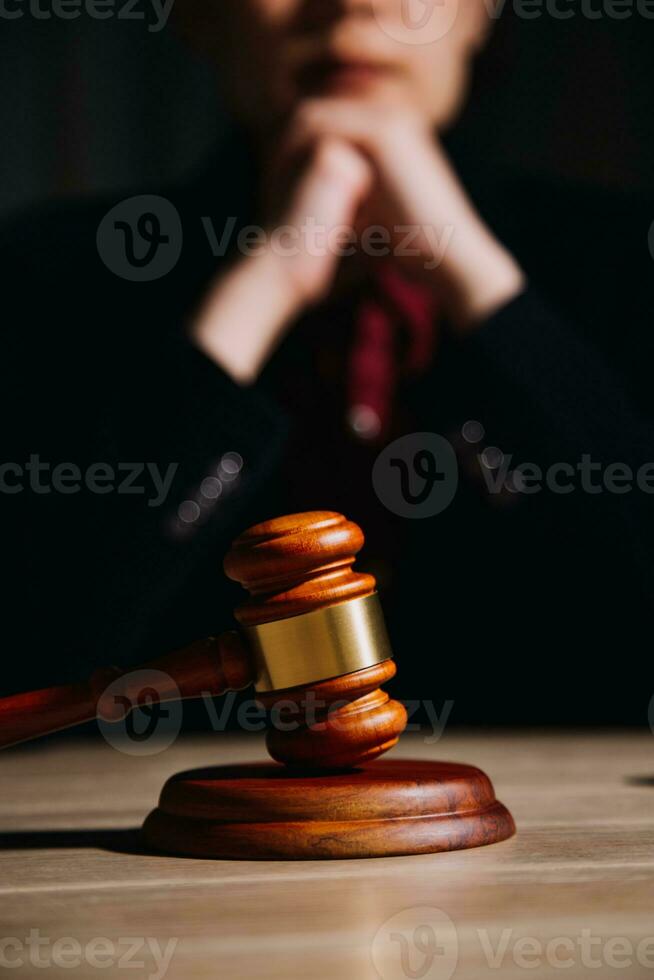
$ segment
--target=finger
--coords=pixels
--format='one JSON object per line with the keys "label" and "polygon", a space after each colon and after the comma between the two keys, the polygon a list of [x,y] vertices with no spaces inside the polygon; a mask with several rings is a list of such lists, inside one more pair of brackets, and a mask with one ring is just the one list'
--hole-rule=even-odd
{"label": "finger", "polygon": [[[357,208],[372,184],[372,172],[365,159],[359,153],[346,143],[331,138],[318,143],[296,188],[283,222],[275,231],[279,236],[278,241],[284,247],[279,250],[280,266],[295,289],[312,303],[323,297],[330,285],[343,252],[341,246],[351,239]],[[286,249],[286,241],[292,241],[291,248]]]}
{"label": "finger", "polygon": [[340,224],[352,221],[360,202],[370,190],[373,180],[372,169],[363,156],[348,144],[333,138],[321,140],[316,147],[304,176],[295,193],[288,218],[290,224],[299,224],[308,217],[328,230]]}
{"label": "finger", "polygon": [[377,117],[369,108],[352,100],[342,99],[314,99],[303,102],[290,123],[280,151],[287,157],[292,157],[304,151],[322,137],[331,136],[345,140],[366,151],[370,148],[376,127]]}

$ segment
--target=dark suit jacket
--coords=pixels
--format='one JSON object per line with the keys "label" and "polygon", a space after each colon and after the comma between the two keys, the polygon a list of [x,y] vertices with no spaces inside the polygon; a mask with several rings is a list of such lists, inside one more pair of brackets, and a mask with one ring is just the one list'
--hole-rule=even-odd
{"label": "dark suit jacket", "polygon": [[[394,693],[409,699],[453,700],[455,721],[627,721],[646,724],[651,685],[641,650],[649,623],[654,551],[653,497],[642,491],[572,493],[487,494],[474,453],[460,460],[461,484],[452,506],[432,520],[405,521],[384,513],[366,475],[374,453],[350,474],[342,414],[321,411],[329,394],[314,375],[311,316],[291,332],[257,386],[242,389],[186,341],[185,324],[222,260],[213,256],[201,218],[210,216],[218,233],[229,215],[249,222],[251,174],[246,157],[223,149],[208,174],[182,189],[162,191],[182,217],[183,254],[171,272],[153,282],[131,282],[114,274],[102,259],[95,240],[102,217],[129,192],[106,200],[52,205],[6,222],[0,241],[4,330],[2,359],[6,460],[23,466],[23,491],[3,494],[6,574],[3,687],[6,692],[74,679],[105,663],[131,664],[228,625],[239,588],[223,579],[220,563],[232,537],[252,522],[292,507],[342,509],[365,526],[388,519],[392,579],[385,602],[400,669]],[[399,397],[414,430],[456,435],[469,418],[483,422],[486,446],[498,446],[511,460],[547,467],[560,462],[624,463],[635,471],[654,458],[652,385],[653,267],[647,236],[654,211],[643,202],[608,192],[499,179],[474,191],[483,214],[524,265],[530,278],[529,291],[495,314],[464,342],[445,341],[429,374],[400,388]],[[124,482],[123,492],[49,492],[32,488],[25,465],[35,454],[46,465],[108,463]],[[194,522],[179,521],[180,503],[196,500],[203,480],[216,474],[225,453],[239,454],[244,466]],[[148,469],[137,475],[127,464],[176,465],[172,486],[161,506],[150,506],[154,493]],[[299,474],[320,466],[342,478],[308,489]],[[347,311],[339,310],[334,343],[348,343]],[[284,390],[292,373],[306,381],[290,404]],[[313,455],[307,458],[306,422],[314,416]],[[20,479],[15,467],[4,471],[6,486]],[[304,423],[304,452],[295,440]]]}

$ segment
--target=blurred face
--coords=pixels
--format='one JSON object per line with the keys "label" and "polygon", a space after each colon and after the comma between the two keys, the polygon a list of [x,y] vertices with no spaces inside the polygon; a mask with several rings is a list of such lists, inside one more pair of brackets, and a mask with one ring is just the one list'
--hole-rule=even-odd
{"label": "blurred face", "polygon": [[261,131],[279,123],[297,104],[308,97],[332,96],[409,103],[436,126],[443,126],[457,111],[465,91],[471,58],[484,39],[488,18],[483,0],[181,0],[177,10],[188,35],[210,53],[221,70],[223,86],[232,109],[242,120]]}

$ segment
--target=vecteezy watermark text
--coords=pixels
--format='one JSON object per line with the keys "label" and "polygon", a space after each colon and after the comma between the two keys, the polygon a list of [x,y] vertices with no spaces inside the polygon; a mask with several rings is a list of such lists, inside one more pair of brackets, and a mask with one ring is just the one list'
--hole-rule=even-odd
{"label": "vecteezy watermark text", "polygon": [[105,20],[114,18],[118,20],[147,22],[147,30],[151,33],[158,33],[166,26],[175,0],[148,0],[148,9],[144,9],[143,0],[0,0],[0,20],[17,20],[26,17],[41,21],[58,20],[73,21],[84,15],[92,20]]}
{"label": "vecteezy watermark text", "polygon": [[[146,668],[122,674],[110,680],[98,701],[98,722],[100,731],[109,745],[129,755],[149,755],[161,753],[174,742],[182,727],[182,697],[173,678],[164,671]],[[328,726],[331,731],[349,730],[350,714],[340,710],[350,705],[347,700],[328,702],[310,690],[297,699],[280,698],[273,706],[267,708],[256,698],[245,699],[232,691],[228,692],[217,702],[209,690],[201,695],[210,725],[214,731],[226,731],[234,720],[238,729],[250,733],[261,733],[270,728],[287,734],[306,727],[318,732]],[[424,744],[433,745],[442,738],[454,706],[453,700],[445,700],[439,708],[431,699],[402,700],[408,717],[405,731],[421,733]]]}
{"label": "vecteezy watermark text", "polygon": [[[432,45],[444,38],[454,29],[461,11],[469,4],[469,0],[397,0],[397,3],[373,3],[372,7],[375,18],[382,32],[397,42],[409,45]],[[493,20],[498,20],[506,13],[520,20],[528,21],[545,18],[557,21],[567,21],[573,18],[579,18],[591,21],[604,20],[624,20],[637,17],[647,20],[654,20],[654,0],[483,0],[488,17]]]}
{"label": "vecteezy watermark text", "polygon": [[78,493],[83,489],[94,494],[103,495],[112,493],[149,496],[148,507],[159,507],[164,503],[170,491],[179,463],[170,463],[163,472],[157,463],[149,462],[120,462],[114,465],[104,462],[94,462],[84,468],[73,462],[54,463],[41,460],[39,454],[32,454],[26,462],[8,461],[0,463],[0,493],[14,495],[27,490],[37,495],[61,494],[70,495]]}
{"label": "vecteezy watermark text", "polygon": [[[423,260],[423,267],[430,272],[441,264],[454,233],[454,226],[446,225],[439,229],[429,224],[399,224],[388,228],[382,225],[370,225],[360,230],[350,225],[325,226],[309,215],[301,225],[280,225],[269,231],[258,225],[248,225],[236,232],[238,220],[235,216],[228,217],[219,235],[210,217],[204,216],[201,220],[214,257],[224,257],[234,243],[239,253],[246,256],[257,256],[268,250],[285,258],[306,254],[315,257],[330,255],[341,258],[351,256],[358,252],[371,257],[414,258],[429,253]],[[421,246],[421,241],[429,245],[426,251]]]}
{"label": "vecteezy watermark text", "polygon": [[[256,699],[243,700],[236,706],[237,694],[228,691],[218,707],[210,693],[206,692],[203,697],[208,716],[214,731],[224,731],[229,727],[230,719],[234,714],[239,730],[256,733],[272,728],[282,732],[291,732],[303,727],[318,729],[327,722],[331,728],[337,731],[341,728],[349,731],[350,719],[339,715],[339,711],[351,703],[345,700],[329,703],[319,698],[312,692],[308,692],[298,701],[280,699],[271,709],[267,709]],[[454,700],[445,700],[440,710],[432,700],[404,699],[402,703],[407,713],[405,732],[423,732],[424,744],[433,745],[442,737],[454,705]],[[431,731],[427,735],[427,727],[414,719],[421,714],[427,717]]]}
{"label": "vecteezy watermark text", "polygon": [[524,20],[531,20],[548,17],[554,20],[569,20],[576,17],[594,21],[603,19],[614,20],[625,20],[637,16],[654,21],[654,0],[484,0],[487,11],[493,19],[499,19],[508,7],[517,18]]}
{"label": "vecteezy watermark text", "polygon": [[[300,256],[345,258],[358,252],[372,258],[392,257],[421,262],[425,270],[432,271],[441,265],[455,233],[454,225],[436,226],[429,224],[370,225],[360,228],[345,224],[331,226],[322,224],[310,215],[299,225],[282,225],[269,229],[256,225],[240,226],[237,216],[229,216],[221,226],[216,225],[210,216],[204,215],[200,219],[211,252],[217,259],[235,251],[244,256],[255,256],[267,252],[284,259]],[[170,201],[158,195],[139,195],[120,201],[105,214],[98,227],[96,243],[101,260],[114,274],[129,281],[148,282],[164,277],[175,267],[182,253],[184,228],[179,212]]]}
{"label": "vecteezy watermark text", "polygon": [[42,935],[40,929],[31,929],[28,935],[23,937],[16,936],[0,938],[0,969],[9,971],[31,966],[37,970],[58,969],[78,969],[84,966],[100,970],[110,968],[139,970],[139,976],[152,980],[163,980],[167,972],[178,943],[178,938],[168,939],[165,945],[151,937],[122,937],[115,940],[103,936],[91,938],[83,943],[73,936],[66,936],[55,939]]}
{"label": "vecteezy watermark text", "polygon": [[474,446],[483,440],[485,433],[482,423],[471,419],[463,425],[460,436],[452,434],[451,441],[435,433],[425,432],[410,433],[388,444],[378,455],[372,470],[372,483],[378,498],[387,509],[399,516],[414,519],[431,518],[446,510],[456,497],[462,468],[474,482],[485,488],[490,498],[518,499],[545,492],[554,495],[584,494],[595,496],[603,494],[624,495],[633,492],[654,495],[654,460],[643,460],[637,467],[620,461],[603,462],[584,452],[577,460],[557,461],[546,465],[516,460],[515,456],[495,446]]}
{"label": "vecteezy watermark text", "polygon": [[558,462],[546,467],[524,461],[512,468],[512,456],[504,454],[495,447],[490,447],[480,455],[481,470],[489,493],[498,493],[503,490],[524,495],[532,495],[547,490],[554,494],[565,495],[579,491],[591,495],[606,493],[622,495],[637,489],[645,494],[654,494],[654,461],[643,463],[637,470],[625,463],[613,462],[605,465],[584,453],[576,463]]}
{"label": "vecteezy watermark text", "polygon": [[617,971],[639,967],[638,977],[654,969],[654,936],[634,937],[601,934],[589,927],[583,928],[576,934],[529,936],[513,928],[494,929],[472,928],[466,923],[459,928],[446,912],[436,907],[419,906],[401,910],[386,920],[377,931],[371,944],[371,957],[378,976],[383,980],[406,980],[417,977],[427,980],[450,980],[456,973],[460,956],[460,946],[465,942],[466,957],[475,957],[488,971],[511,972],[516,968],[536,975],[532,971],[561,971],[564,976],[572,968],[580,976],[592,975],[592,971],[607,968]]}

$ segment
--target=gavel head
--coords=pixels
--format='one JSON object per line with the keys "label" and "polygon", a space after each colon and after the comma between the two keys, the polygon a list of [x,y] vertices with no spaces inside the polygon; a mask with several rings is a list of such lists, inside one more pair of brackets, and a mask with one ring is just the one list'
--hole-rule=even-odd
{"label": "gavel head", "polygon": [[234,611],[255,661],[255,686],[259,699],[270,712],[271,721],[266,744],[273,758],[288,765],[327,768],[347,768],[372,759],[394,746],[406,724],[406,710],[379,688],[396,673],[372,576],[355,572],[351,566],[364,541],[360,528],[337,513],[319,511],[284,517],[259,524],[242,534],[234,543],[223,564],[228,577],[241,583],[249,592],[251,597]]}

